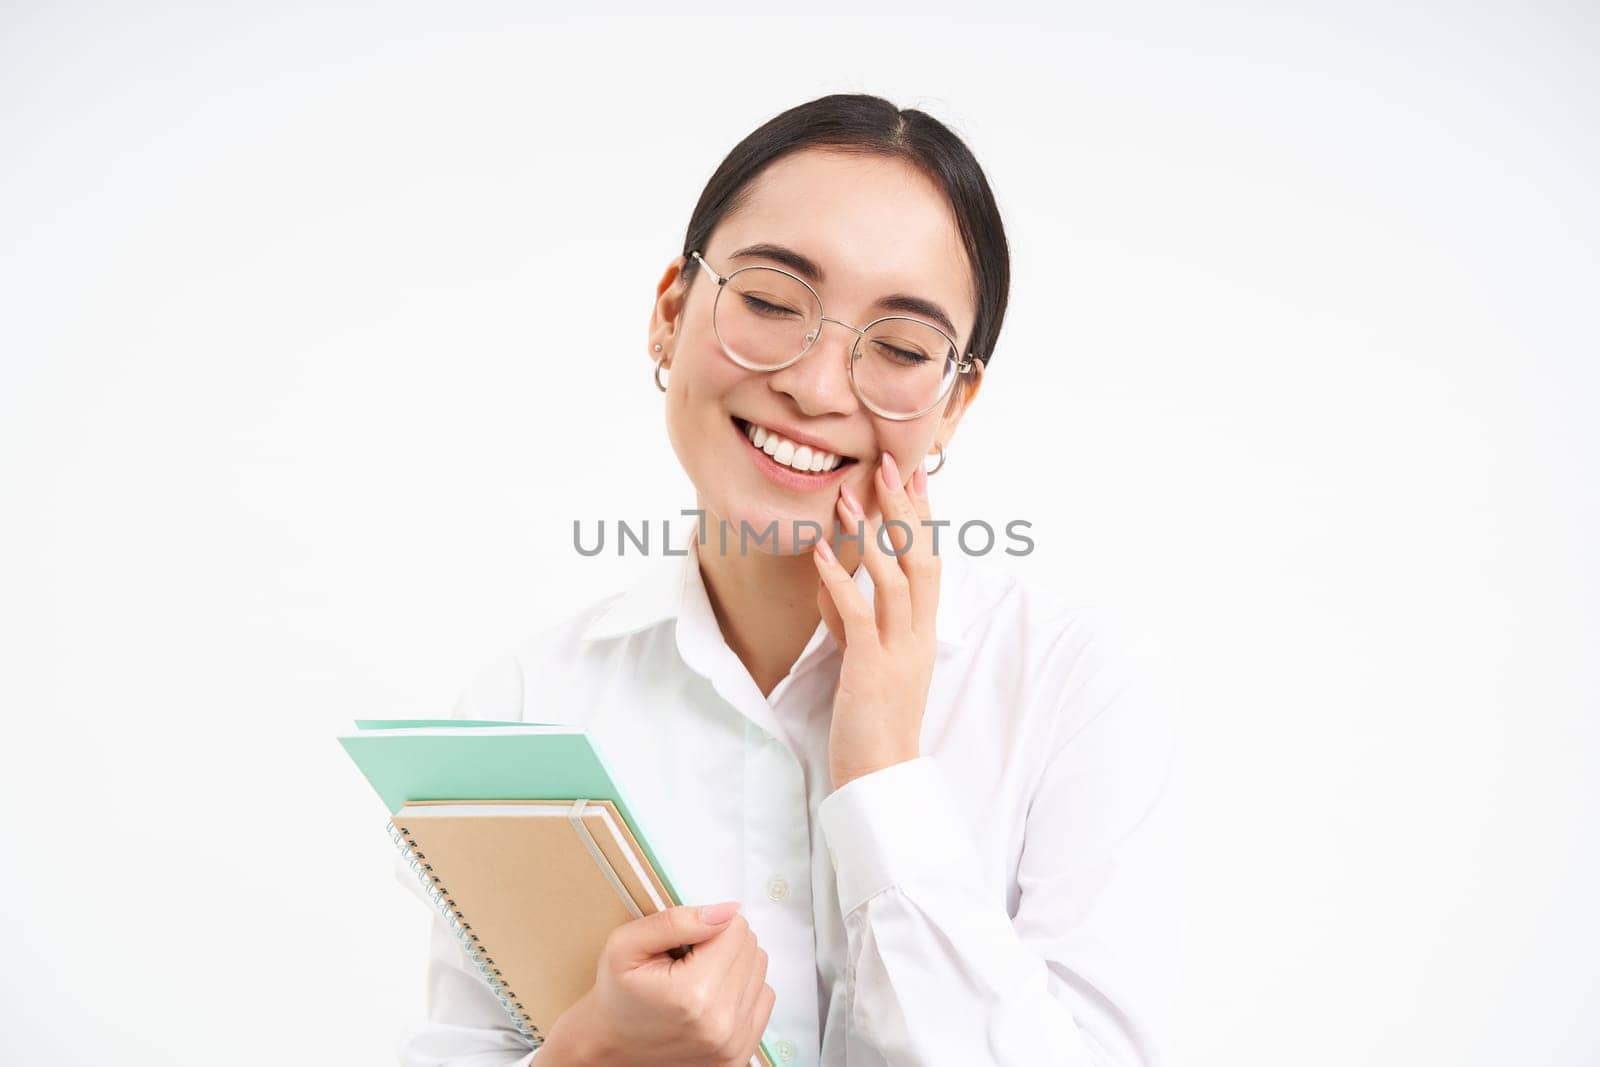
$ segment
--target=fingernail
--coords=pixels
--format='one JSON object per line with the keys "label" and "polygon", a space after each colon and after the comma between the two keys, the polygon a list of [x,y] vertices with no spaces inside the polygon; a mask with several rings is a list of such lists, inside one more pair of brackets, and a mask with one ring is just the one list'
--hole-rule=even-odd
{"label": "fingernail", "polygon": [[892,490],[898,490],[903,486],[898,469],[892,456],[889,452],[885,451],[882,458],[882,467],[888,487]]}
{"label": "fingernail", "polygon": [[700,909],[700,916],[702,921],[710,925],[717,925],[728,921],[736,914],[740,907],[740,901],[731,901],[709,906],[705,906]]}
{"label": "fingernail", "polygon": [[826,562],[836,562],[836,558],[828,542],[824,539],[817,542],[815,548],[816,553]]}
{"label": "fingernail", "polygon": [[926,483],[927,475],[926,468],[919,464],[912,476],[911,485],[913,493],[920,499],[926,497]]}
{"label": "fingernail", "polygon": [[863,517],[863,512],[859,502],[849,488],[841,483],[840,490],[841,495],[845,502],[847,509],[854,515],[858,517]]}

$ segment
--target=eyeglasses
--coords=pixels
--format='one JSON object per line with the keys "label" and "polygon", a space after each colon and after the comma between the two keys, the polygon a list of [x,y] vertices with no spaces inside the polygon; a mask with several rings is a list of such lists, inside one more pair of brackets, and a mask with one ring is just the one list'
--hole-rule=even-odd
{"label": "eyeglasses", "polygon": [[719,286],[713,304],[713,328],[725,353],[734,363],[753,371],[774,372],[799,361],[819,338],[823,322],[832,322],[856,334],[847,365],[852,388],[863,405],[876,414],[890,420],[910,420],[928,413],[943,400],[961,375],[973,372],[976,361],[970,354],[959,358],[957,342],[940,328],[922,320],[904,316],[886,316],[858,328],[823,315],[820,297],[804,279],[776,267],[752,266],[740,268],[725,277],[714,270],[697,250],[689,253]]}

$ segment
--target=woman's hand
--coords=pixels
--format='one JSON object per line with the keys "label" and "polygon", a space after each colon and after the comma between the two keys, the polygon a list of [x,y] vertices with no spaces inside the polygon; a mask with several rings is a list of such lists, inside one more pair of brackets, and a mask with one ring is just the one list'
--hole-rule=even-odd
{"label": "woman's hand", "polygon": [[[765,981],[768,959],[745,918],[731,912],[731,902],[714,908],[672,907],[623,924],[610,933],[598,964],[595,985],[557,1019],[535,1061],[555,1067],[667,1067],[744,1067],[755,1053],[776,1001],[774,991]],[[681,959],[673,954],[682,945],[693,946]]]}
{"label": "woman's hand", "polygon": [[[919,464],[909,487],[903,487],[893,457],[886,451],[874,478],[883,524],[867,522],[859,502],[843,485],[836,506],[843,527],[863,531],[862,559],[874,584],[874,601],[869,605],[824,538],[812,552],[822,580],[817,599],[828,630],[844,650],[830,733],[828,762],[834,790],[855,778],[919,756],[921,728],[936,650],[935,625],[941,565],[932,545],[925,472]],[[879,541],[880,528],[896,554],[885,551]]]}

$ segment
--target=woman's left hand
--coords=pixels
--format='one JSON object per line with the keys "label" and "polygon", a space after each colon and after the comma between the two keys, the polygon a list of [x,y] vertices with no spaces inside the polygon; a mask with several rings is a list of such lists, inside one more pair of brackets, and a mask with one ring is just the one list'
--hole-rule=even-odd
{"label": "woman's left hand", "polygon": [[[941,567],[938,555],[933,551],[925,473],[920,463],[908,486],[903,486],[894,460],[886,451],[874,478],[883,524],[868,522],[853,497],[843,486],[836,507],[843,528],[862,531],[862,557],[874,586],[873,603],[867,602],[824,538],[812,553],[821,578],[818,600],[826,626],[844,653],[834,701],[829,746],[830,773],[834,790],[860,776],[919,756],[921,728],[936,652],[935,624]],[[879,541],[880,529],[895,553],[886,552]]]}

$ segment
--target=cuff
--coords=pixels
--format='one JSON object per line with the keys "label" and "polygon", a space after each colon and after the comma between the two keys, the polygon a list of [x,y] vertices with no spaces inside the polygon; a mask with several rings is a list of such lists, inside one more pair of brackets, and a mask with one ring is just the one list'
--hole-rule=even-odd
{"label": "cuff", "polygon": [[819,820],[836,876],[842,914],[847,915],[882,890],[921,876],[934,876],[946,881],[974,878],[978,862],[968,834],[967,821],[957,809],[950,790],[933,757],[925,756],[898,763],[852,780],[825,798],[819,808]]}

